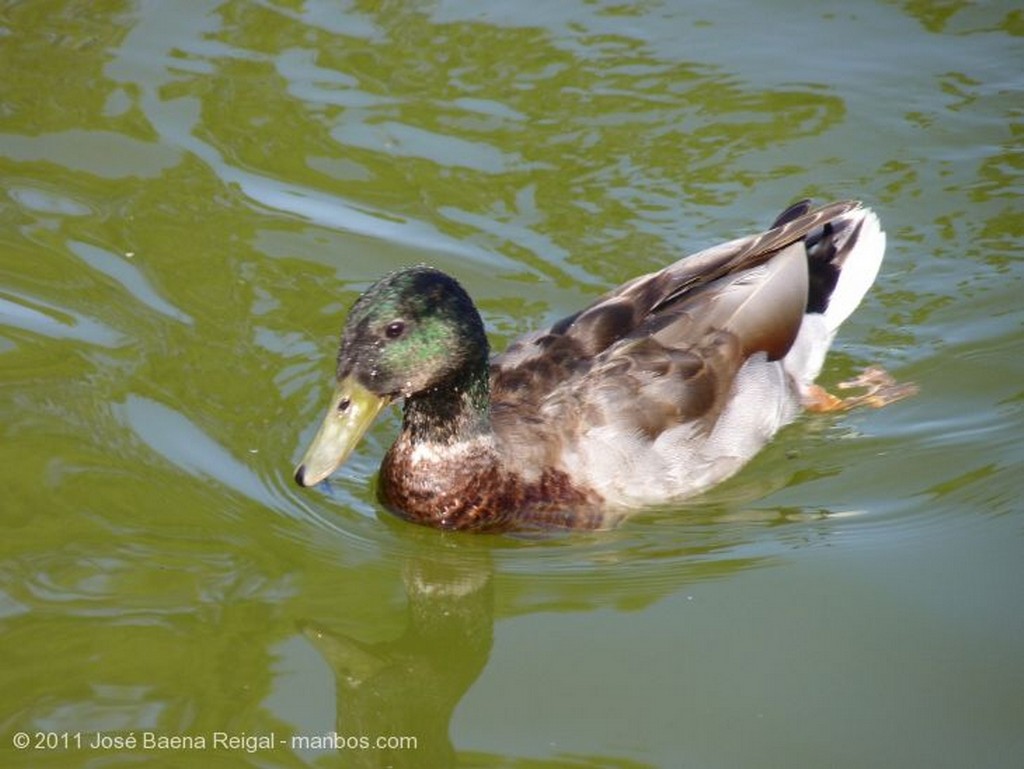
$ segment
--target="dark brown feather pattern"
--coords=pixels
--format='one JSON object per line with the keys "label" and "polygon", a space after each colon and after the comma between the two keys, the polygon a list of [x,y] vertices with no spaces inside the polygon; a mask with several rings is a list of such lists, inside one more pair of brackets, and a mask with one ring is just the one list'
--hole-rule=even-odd
{"label": "dark brown feather pattern", "polygon": [[[649,436],[683,418],[709,429],[720,412],[724,394],[745,358],[762,350],[773,360],[784,356],[796,334],[807,305],[807,287],[783,292],[778,300],[757,305],[764,311],[732,329],[721,281],[739,280],[789,247],[798,260],[807,258],[799,240],[822,224],[859,206],[853,202],[836,203],[808,213],[804,201],[781,215],[798,214],[766,233],[732,241],[632,281],[605,295],[583,310],[554,324],[550,330],[515,342],[506,352],[491,363],[492,410],[496,430],[516,431],[514,421],[539,413],[543,402],[547,407],[549,429],[570,435],[582,425],[593,426],[612,421],[631,422]],[[537,437],[558,443],[558,435]]]}
{"label": "dark brown feather pattern", "polygon": [[496,455],[485,451],[469,455],[447,472],[418,473],[412,458],[415,448],[400,437],[386,455],[381,467],[378,494],[382,502],[401,516],[413,521],[444,529],[483,531],[516,528],[602,528],[606,519],[600,497],[585,489],[578,488],[564,472],[548,467],[532,480],[502,467]]}

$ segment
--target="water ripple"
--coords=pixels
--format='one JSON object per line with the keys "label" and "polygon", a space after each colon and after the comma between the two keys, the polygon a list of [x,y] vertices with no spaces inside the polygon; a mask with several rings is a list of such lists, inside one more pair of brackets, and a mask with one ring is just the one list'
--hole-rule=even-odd
{"label": "water ripple", "polygon": [[23,329],[55,339],[70,339],[109,348],[116,348],[125,344],[125,339],[120,333],[98,321],[63,307],[58,307],[35,298],[29,298],[6,289],[0,297],[0,325]]}
{"label": "water ripple", "polygon": [[175,307],[161,297],[136,267],[126,260],[130,256],[120,257],[110,252],[83,242],[71,240],[68,244],[69,249],[77,255],[93,269],[106,275],[122,285],[137,299],[151,308],[171,318],[190,325],[194,322],[189,315]]}

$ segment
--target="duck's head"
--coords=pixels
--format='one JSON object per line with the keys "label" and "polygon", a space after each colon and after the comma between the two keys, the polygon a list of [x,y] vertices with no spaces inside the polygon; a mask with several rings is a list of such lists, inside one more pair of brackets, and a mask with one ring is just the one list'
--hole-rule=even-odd
{"label": "duck's head", "polygon": [[383,407],[400,398],[410,400],[433,394],[443,397],[448,391],[457,392],[467,378],[467,372],[486,372],[488,348],[482,322],[468,294],[453,278],[438,270],[421,265],[394,272],[375,283],[354,303],[343,329],[337,363],[336,386],[320,428],[294,475],[301,486],[311,486],[323,480],[345,461]]}

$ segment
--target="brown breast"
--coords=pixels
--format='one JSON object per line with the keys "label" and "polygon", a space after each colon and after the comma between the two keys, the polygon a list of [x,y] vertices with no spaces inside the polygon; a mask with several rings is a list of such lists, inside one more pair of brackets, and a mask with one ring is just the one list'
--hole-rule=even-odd
{"label": "brown breast", "polygon": [[531,481],[502,468],[499,459],[492,450],[461,450],[453,456],[435,458],[413,448],[403,434],[387,453],[381,465],[378,492],[381,502],[397,514],[413,522],[451,530],[503,530],[533,528],[600,528],[605,520],[600,495],[574,485],[566,473],[553,468],[546,469]]}

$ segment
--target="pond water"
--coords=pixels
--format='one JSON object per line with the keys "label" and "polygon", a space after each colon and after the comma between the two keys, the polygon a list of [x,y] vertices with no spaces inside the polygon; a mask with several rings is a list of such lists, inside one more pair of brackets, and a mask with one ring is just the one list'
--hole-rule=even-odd
{"label": "pond water", "polygon": [[[1024,13],[1006,3],[601,2],[121,2],[7,2],[1,15],[0,208],[0,547],[0,765],[16,767],[235,766],[593,767],[1019,767],[1024,765],[1024,312]],[[608,288],[696,249],[761,228],[795,198],[863,198],[880,213],[890,243],[878,284],[842,330],[821,378],[830,386],[877,362],[921,392],[888,408],[801,418],[735,478],[690,504],[645,512],[613,531],[540,537],[448,535],[396,521],[375,503],[374,472],[397,427],[397,412],[383,418],[329,487],[297,489],[290,477],[326,403],[341,317],[359,292],[386,270],[425,261],[456,275],[478,302],[495,347],[571,312]]]}

